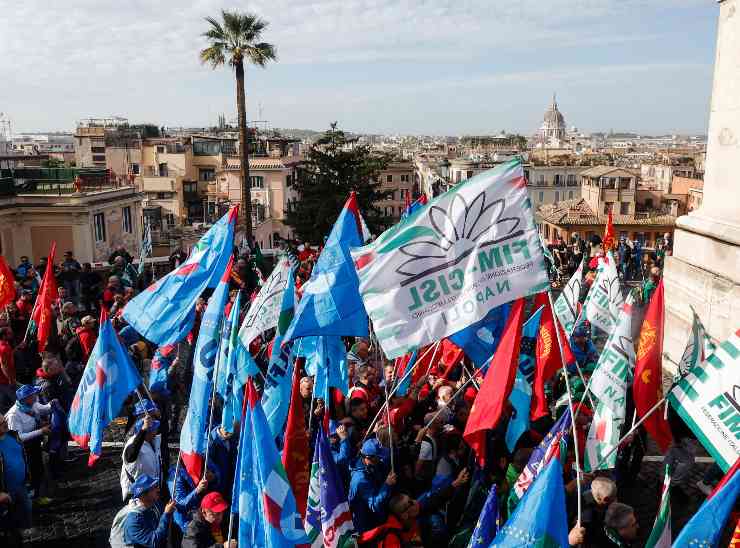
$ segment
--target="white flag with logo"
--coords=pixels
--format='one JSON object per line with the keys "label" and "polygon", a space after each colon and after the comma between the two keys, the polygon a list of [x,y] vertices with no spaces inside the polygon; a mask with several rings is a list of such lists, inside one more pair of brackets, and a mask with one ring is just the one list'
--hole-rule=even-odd
{"label": "white flag with logo", "polygon": [[281,256],[270,275],[262,286],[256,298],[251,304],[249,309],[240,328],[239,337],[245,348],[261,333],[277,326],[281,310],[283,294],[288,284],[289,277],[291,273],[291,263],[287,256]]}
{"label": "white flag with logo", "polygon": [[617,450],[611,451],[619,440],[620,429],[625,417],[616,417],[611,408],[599,402],[596,407],[586,440],[586,445],[584,453],[584,472],[613,469],[616,465]]}
{"label": "white flag with logo", "polygon": [[691,331],[683,354],[678,365],[677,377],[685,376],[692,368],[702,363],[715,350],[715,346],[708,335],[699,317],[692,307],[693,318]]}
{"label": "white flag with logo", "polygon": [[624,418],[626,402],[627,388],[633,377],[636,358],[632,333],[632,309],[633,301],[631,293],[619,314],[618,322],[608,339],[600,356],[596,367],[590,381],[590,392],[599,399],[600,403],[610,408],[616,417]]}
{"label": "white flag with logo", "polygon": [[578,314],[578,303],[582,285],[583,265],[583,260],[576,271],[570,279],[554,304],[554,310],[567,335],[571,335],[575,327]]}
{"label": "white flag with logo", "polygon": [[614,258],[611,252],[607,252],[605,258],[599,260],[599,266],[597,270],[597,275],[589,292],[584,306],[587,320],[607,334],[611,333],[616,324],[620,309],[624,301]]}
{"label": "white flag with logo", "polygon": [[453,334],[482,319],[493,307],[547,289],[549,284],[539,237],[535,224],[520,159],[515,159],[458,184],[379,236],[372,244],[351,250],[360,281],[360,293],[380,344],[389,360],[401,356],[414,349]]}
{"label": "white flag with logo", "polygon": [[722,469],[726,472],[740,456],[740,328],[734,334],[718,345],[714,352],[702,363],[695,367],[674,386],[668,396],[669,402],[678,413]]}

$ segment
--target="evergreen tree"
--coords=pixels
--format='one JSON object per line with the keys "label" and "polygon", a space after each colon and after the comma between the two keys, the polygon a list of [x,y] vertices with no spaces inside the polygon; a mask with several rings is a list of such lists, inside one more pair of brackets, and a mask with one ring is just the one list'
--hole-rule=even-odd
{"label": "evergreen tree", "polygon": [[377,236],[393,222],[377,206],[378,201],[390,198],[391,191],[382,191],[378,173],[388,167],[391,160],[389,155],[376,152],[366,145],[359,145],[356,138],[349,138],[344,131],[337,129],[336,121],[311,147],[301,167],[295,186],[300,198],[288,209],[286,223],[293,228],[299,240],[320,245],[329,233],[351,191],[356,191],[358,205],[371,233]]}

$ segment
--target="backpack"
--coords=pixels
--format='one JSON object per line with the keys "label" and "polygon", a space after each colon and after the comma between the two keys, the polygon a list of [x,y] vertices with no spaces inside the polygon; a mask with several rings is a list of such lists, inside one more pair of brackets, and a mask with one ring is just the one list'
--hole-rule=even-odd
{"label": "backpack", "polygon": [[114,517],[109,538],[109,541],[111,548],[133,548],[134,545],[126,544],[124,540],[124,528],[127,516],[132,512],[140,511],[134,501],[129,501]]}

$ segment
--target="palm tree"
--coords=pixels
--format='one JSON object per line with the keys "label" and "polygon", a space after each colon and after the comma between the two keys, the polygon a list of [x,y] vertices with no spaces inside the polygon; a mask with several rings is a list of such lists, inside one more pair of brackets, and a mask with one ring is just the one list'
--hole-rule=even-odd
{"label": "palm tree", "polygon": [[209,41],[209,46],[200,52],[200,58],[203,63],[209,63],[214,69],[227,63],[235,69],[240,149],[240,164],[242,211],[242,216],[248,243],[252,243],[251,193],[248,160],[248,138],[246,118],[244,63],[246,61],[263,68],[268,62],[276,59],[277,55],[275,47],[271,44],[259,40],[268,23],[255,14],[221,10],[221,21],[211,17],[204,18],[211,27],[202,35]]}

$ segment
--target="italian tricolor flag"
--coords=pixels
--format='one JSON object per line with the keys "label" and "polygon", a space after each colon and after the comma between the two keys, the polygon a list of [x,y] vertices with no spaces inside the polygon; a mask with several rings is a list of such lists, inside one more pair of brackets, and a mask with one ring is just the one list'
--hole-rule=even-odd
{"label": "italian tricolor flag", "polygon": [[596,411],[586,441],[584,469],[587,472],[598,470],[609,470],[616,466],[617,451],[611,451],[619,440],[619,432],[623,419],[616,416],[609,406],[599,402],[596,407]]}
{"label": "italian tricolor flag", "polygon": [[646,543],[646,548],[670,548],[672,543],[671,534],[670,486],[670,468],[666,465],[660,505],[653,529]]}

